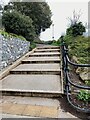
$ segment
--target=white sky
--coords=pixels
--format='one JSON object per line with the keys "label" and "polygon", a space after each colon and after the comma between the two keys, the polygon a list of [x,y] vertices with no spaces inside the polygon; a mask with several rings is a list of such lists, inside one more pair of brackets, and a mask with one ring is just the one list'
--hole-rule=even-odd
{"label": "white sky", "polygon": [[[64,33],[65,33],[67,27],[69,23],[68,19],[66,18],[71,17],[72,17],[72,14],[74,10],[78,13],[81,9],[82,16],[81,14],[80,21],[81,21],[85,24],[87,21],[88,23],[88,0],[46,0],[48,3],[52,12],[53,16],[52,15],[52,19],[54,26],[54,37],[56,40]],[[52,40],[52,24],[51,27],[44,32],[41,33],[41,37],[40,35],[41,40]],[[4,1],[6,3],[10,0],[1,0]]]}
{"label": "white sky", "polygon": [[[88,4],[87,0],[86,2],[81,2],[76,0],[76,2],[70,2],[67,0],[67,2],[64,1],[64,2],[59,2],[63,0],[58,1],[56,0],[55,1],[54,3],[53,0],[46,0],[50,2],[47,3],[50,5],[51,10],[53,14],[52,18],[54,25],[54,37],[56,40],[64,33],[65,33],[67,27],[69,23],[68,19],[66,18],[71,17],[72,17],[72,14],[74,10],[78,13],[79,13],[80,9],[82,14],[82,16],[81,14],[80,21],[81,21],[85,24],[88,20]],[[42,32],[40,38],[43,40],[52,40],[53,32],[52,27],[51,25],[50,29],[48,29],[44,32]]]}

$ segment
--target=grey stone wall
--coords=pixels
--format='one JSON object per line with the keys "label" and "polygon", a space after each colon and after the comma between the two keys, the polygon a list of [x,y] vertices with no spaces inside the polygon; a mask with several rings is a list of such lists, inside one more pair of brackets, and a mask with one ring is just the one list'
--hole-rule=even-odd
{"label": "grey stone wall", "polygon": [[16,60],[29,51],[30,43],[30,42],[23,40],[19,39],[21,38],[10,37],[6,37],[6,38],[0,34],[0,70],[1,70],[11,64]]}

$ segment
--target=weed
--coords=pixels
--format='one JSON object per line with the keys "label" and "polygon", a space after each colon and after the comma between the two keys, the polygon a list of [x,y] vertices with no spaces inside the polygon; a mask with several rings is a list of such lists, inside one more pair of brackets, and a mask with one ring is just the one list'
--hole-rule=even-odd
{"label": "weed", "polygon": [[80,100],[86,102],[90,102],[90,92],[86,90],[82,90],[78,93],[77,98]]}

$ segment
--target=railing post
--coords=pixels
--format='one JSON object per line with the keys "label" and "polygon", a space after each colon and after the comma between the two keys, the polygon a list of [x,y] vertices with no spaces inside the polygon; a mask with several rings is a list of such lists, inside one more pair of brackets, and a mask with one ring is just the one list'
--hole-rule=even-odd
{"label": "railing post", "polygon": [[62,58],[62,69],[64,70],[65,63],[64,60],[65,54],[64,47],[65,43],[63,39],[63,36],[61,39],[61,46]]}
{"label": "railing post", "polygon": [[66,56],[67,54],[68,56],[68,49],[65,49],[65,58],[66,62],[65,67],[65,73],[68,69],[68,62]]}
{"label": "railing post", "polygon": [[65,43],[63,41],[62,48],[62,64],[63,62],[62,67],[63,71],[64,70],[65,64],[64,58],[65,56],[64,45]]}
{"label": "railing post", "polygon": [[65,49],[65,64],[64,68],[65,74],[65,83],[66,81],[65,88],[65,94],[66,92],[67,87],[70,94],[70,91],[71,93],[69,86],[68,78],[67,73],[68,71],[69,73],[68,64],[68,63],[66,55],[68,55],[68,49]]}

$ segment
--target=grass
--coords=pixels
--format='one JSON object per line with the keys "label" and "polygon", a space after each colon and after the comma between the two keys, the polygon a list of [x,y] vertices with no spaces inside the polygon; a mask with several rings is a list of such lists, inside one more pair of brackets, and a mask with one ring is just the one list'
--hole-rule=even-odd
{"label": "grass", "polygon": [[11,33],[8,33],[3,30],[0,30],[0,34],[4,36],[5,38],[9,38],[13,37],[14,38],[18,38],[22,40],[26,40],[23,36],[19,36],[15,34]]}

